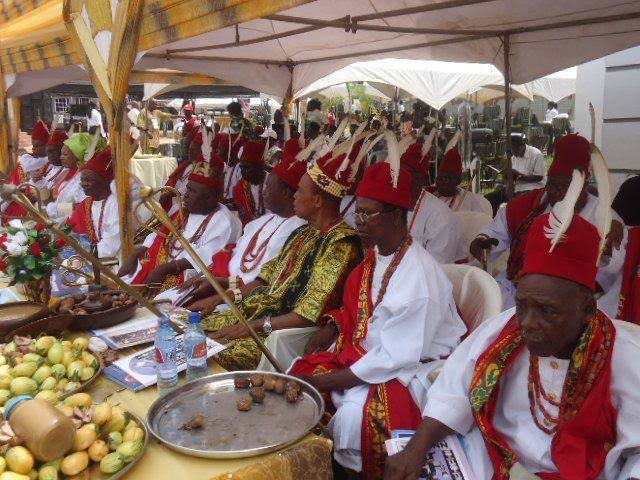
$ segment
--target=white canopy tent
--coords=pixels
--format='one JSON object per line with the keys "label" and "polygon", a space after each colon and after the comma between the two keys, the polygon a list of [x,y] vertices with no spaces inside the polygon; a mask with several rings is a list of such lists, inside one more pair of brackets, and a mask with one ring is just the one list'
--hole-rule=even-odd
{"label": "white canopy tent", "polygon": [[392,56],[399,58],[491,63],[502,71],[508,57],[512,83],[522,84],[571,65],[578,64],[640,43],[637,21],[640,16],[640,1],[600,0],[540,0],[533,3],[523,0],[393,0],[316,0],[265,18],[250,21],[151,49],[138,61],[141,68],[170,66],[183,71],[206,73],[243,86],[285,98],[300,92],[320,78],[356,60],[376,59]]}
{"label": "white canopy tent", "polygon": [[[301,98],[322,97],[327,99],[336,96],[340,96],[346,99],[350,98],[350,93],[346,84],[347,83],[343,83],[316,90],[312,90]],[[385,101],[390,101],[391,97],[381,91],[377,88],[370,84],[365,82],[363,84],[365,92],[366,93],[375,98]]]}

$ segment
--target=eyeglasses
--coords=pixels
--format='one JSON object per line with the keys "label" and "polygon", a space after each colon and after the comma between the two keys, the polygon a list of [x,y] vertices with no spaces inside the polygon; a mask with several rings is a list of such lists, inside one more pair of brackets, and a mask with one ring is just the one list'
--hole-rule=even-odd
{"label": "eyeglasses", "polygon": [[391,213],[390,211],[380,212],[380,211],[372,213],[368,213],[357,211],[354,214],[355,219],[361,223],[366,223],[370,221],[372,219],[380,215]]}

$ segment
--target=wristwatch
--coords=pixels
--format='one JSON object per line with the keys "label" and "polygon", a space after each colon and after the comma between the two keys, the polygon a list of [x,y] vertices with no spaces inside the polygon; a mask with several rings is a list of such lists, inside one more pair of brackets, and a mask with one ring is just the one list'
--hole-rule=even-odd
{"label": "wristwatch", "polygon": [[273,331],[271,323],[271,317],[267,316],[264,320],[262,327],[262,330],[265,335],[270,335]]}

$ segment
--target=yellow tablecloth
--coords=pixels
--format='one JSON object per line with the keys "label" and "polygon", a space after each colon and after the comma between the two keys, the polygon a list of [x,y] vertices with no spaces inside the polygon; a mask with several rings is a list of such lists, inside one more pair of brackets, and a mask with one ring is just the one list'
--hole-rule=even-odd
{"label": "yellow tablecloth", "polygon": [[[127,479],[182,480],[324,480],[332,480],[332,441],[310,434],[292,447],[270,454],[243,459],[229,460],[217,460],[192,457],[173,451],[150,436],[146,452],[126,476]],[[112,404],[121,404],[127,409],[146,421],[147,412],[150,406],[158,397],[157,388],[153,386],[136,393],[132,392],[102,376],[87,390],[97,403],[107,399]],[[226,371],[211,358],[209,362],[209,370],[212,374]],[[146,318],[153,314],[145,309],[139,308],[134,318]],[[132,353],[137,347],[120,351],[122,356]],[[21,296],[20,290],[16,287],[10,287],[13,292]],[[180,374],[180,382],[184,383],[184,374]]]}
{"label": "yellow tablecloth", "polygon": [[139,178],[143,183],[152,187],[157,188],[165,184],[170,174],[174,171],[177,166],[177,160],[173,157],[160,157],[138,158],[131,158],[131,172]]}

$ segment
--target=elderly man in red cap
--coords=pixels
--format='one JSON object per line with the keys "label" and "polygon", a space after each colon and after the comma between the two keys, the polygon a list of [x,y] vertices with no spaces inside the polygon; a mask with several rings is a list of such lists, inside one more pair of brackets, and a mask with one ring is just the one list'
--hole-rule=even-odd
{"label": "elderly man in red cap", "polygon": [[233,190],[233,200],[243,225],[248,223],[263,215],[265,211],[263,192],[263,186],[266,175],[265,164],[264,159],[265,147],[262,143],[255,141],[246,141],[243,145],[241,155],[239,161],[239,166],[242,177]]}
{"label": "elderly man in red cap", "polygon": [[16,185],[27,182],[33,174],[47,165],[48,159],[46,152],[46,145],[50,138],[51,132],[51,124],[40,119],[35,125],[31,136],[32,144],[32,153],[26,153],[20,156],[16,165],[5,182]]}
{"label": "elderly man in red cap", "polygon": [[110,147],[92,157],[85,165],[80,168],[80,184],[87,198],[77,205],[67,222],[75,233],[88,236],[89,242],[97,248],[98,258],[107,258],[116,257],[120,249],[120,226],[118,213],[119,209],[116,195],[111,189],[111,183],[114,178],[113,162]]}
{"label": "elderly man in red cap", "polygon": [[[315,326],[322,314],[336,307],[348,274],[362,259],[360,239],[355,231],[342,220],[339,213],[340,200],[351,187],[348,171],[339,171],[346,154],[334,157],[330,151],[303,175],[294,198],[294,211],[297,216],[307,221],[308,225],[297,229],[289,238],[279,255],[263,265],[258,278],[234,292],[237,305],[257,332],[267,337],[273,330]],[[231,312],[224,311],[215,313],[202,321],[204,328],[211,331],[210,336],[217,340],[236,340],[232,347],[219,354],[218,361],[228,370],[255,369],[262,353],[244,327]]]}
{"label": "elderly man in red cap", "polygon": [[467,249],[468,239],[461,222],[448,206],[434,195],[427,190],[430,150],[427,154],[422,154],[422,143],[414,143],[402,154],[401,159],[402,166],[410,172],[412,180],[411,188],[413,205],[408,215],[408,221],[409,231],[413,237],[417,241],[440,263],[454,263],[458,261],[464,261],[468,255]]}
{"label": "elderly man in red cap", "polygon": [[369,249],[364,261],[349,275],[343,294],[342,307],[322,317],[323,327],[306,347],[308,355],[295,363],[289,373],[299,376],[330,396],[336,411],[328,425],[334,441],[334,455],[338,463],[350,470],[363,473],[359,478],[368,479],[381,478],[386,456],[384,442],[396,429],[415,429],[419,424],[429,382],[428,375],[458,344],[466,329],[456,310],[450,282],[438,264],[408,232],[406,217],[413,204],[410,174],[395,161],[378,163],[368,168],[356,191],[356,223],[360,236]]}
{"label": "elderly man in red cap", "polygon": [[[306,172],[306,162],[297,161],[294,157],[285,157],[266,178],[264,192],[265,204],[269,212],[246,225],[242,236],[232,250],[215,255],[210,269],[222,286],[229,289],[231,299],[240,293],[240,288],[254,281],[259,275],[263,265],[277,256],[292,233],[300,227],[306,224],[306,221],[296,216],[294,209],[294,196],[302,177]],[[222,301],[207,281],[201,281],[200,285],[190,298],[196,299],[205,298],[188,306],[190,310],[201,311],[205,315],[210,314]],[[184,283],[176,293],[186,292],[196,280]]]}
{"label": "elderly man in red cap", "polygon": [[[172,219],[178,226],[182,234],[190,243],[200,258],[206,261],[229,244],[233,244],[240,235],[241,227],[236,216],[219,202],[222,189],[223,161],[217,154],[212,154],[211,148],[203,148],[203,155],[189,177],[183,208],[173,215]],[[137,247],[135,252],[123,264],[118,274],[129,282],[135,284],[146,284],[153,288],[159,287],[161,292],[182,283],[190,270],[197,269],[194,261],[177,240],[163,227],[160,232],[149,235],[142,246]]]}
{"label": "elderly man in red cap", "polygon": [[482,196],[468,190],[464,190],[459,187],[462,181],[463,172],[462,159],[456,146],[447,152],[444,156],[443,162],[439,166],[435,184],[430,190],[434,195],[445,203],[453,212],[462,211],[473,211],[487,213],[485,205],[489,205],[487,200]]}
{"label": "elderly man in red cap", "polygon": [[595,297],[600,248],[606,231],[600,222],[597,227],[575,212],[571,201],[559,208],[538,216],[532,222],[526,244],[516,295],[516,307],[486,321],[453,352],[428,394],[423,423],[402,452],[388,458],[384,480],[412,480],[418,478],[427,452],[434,444],[455,432],[465,436],[469,463],[477,480],[538,479],[623,480],[640,477],[640,416],[640,375],[633,359],[640,355],[637,329],[625,322],[613,321],[597,309]]}
{"label": "elderly man in red cap", "polygon": [[[483,263],[487,259],[493,261],[506,251],[510,250],[506,271],[500,273],[496,278],[502,289],[504,310],[514,306],[515,284],[518,280],[524,259],[524,249],[529,230],[532,224],[539,215],[549,212],[557,202],[563,200],[571,182],[573,171],[577,170],[589,175],[591,158],[591,146],[588,140],[583,137],[571,134],[563,137],[557,142],[553,162],[549,170],[545,188],[533,190],[515,198],[499,211],[491,224],[483,229],[470,246],[471,254]],[[596,222],[599,198],[587,192],[586,182],[575,206],[577,214],[592,223]],[[598,282],[602,291],[609,291],[612,275],[598,277]],[[612,255],[621,255],[620,250],[613,249]],[[613,217],[618,218],[614,211]]]}

